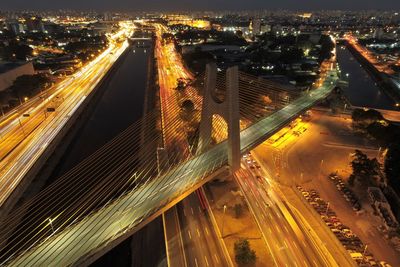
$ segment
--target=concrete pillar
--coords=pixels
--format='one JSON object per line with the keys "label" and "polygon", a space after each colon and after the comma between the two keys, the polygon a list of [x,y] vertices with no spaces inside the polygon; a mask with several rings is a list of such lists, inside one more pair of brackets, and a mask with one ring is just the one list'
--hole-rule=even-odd
{"label": "concrete pillar", "polygon": [[211,63],[206,65],[206,71],[204,91],[203,104],[200,125],[198,152],[200,153],[207,149],[211,141],[212,127],[212,119],[214,114],[217,114],[224,118],[227,124],[228,130],[228,163],[231,167],[231,171],[235,171],[240,168],[240,142],[239,99],[239,93],[238,70],[237,66],[232,67],[227,70],[226,77],[226,86],[227,84],[225,100],[221,103],[216,101],[215,93],[217,74],[217,68],[215,63]]}
{"label": "concrete pillar", "polygon": [[228,129],[228,162],[232,170],[235,171],[240,168],[240,160],[241,156],[240,151],[240,121],[239,98],[239,88],[238,71],[238,67],[234,66],[227,70],[227,82],[226,80],[227,88],[225,102],[225,120],[227,121]]}

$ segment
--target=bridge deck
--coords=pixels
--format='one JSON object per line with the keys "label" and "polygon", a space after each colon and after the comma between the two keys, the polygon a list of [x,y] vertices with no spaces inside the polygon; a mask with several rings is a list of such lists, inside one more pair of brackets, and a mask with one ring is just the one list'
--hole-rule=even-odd
{"label": "bridge deck", "polygon": [[[100,210],[92,214],[78,223],[67,228],[51,237],[9,262],[10,265],[26,266],[30,265],[49,266],[62,266],[71,265],[95,253],[106,246],[113,240],[123,235],[129,230],[136,227],[142,222],[182,194],[193,189],[197,185],[207,176],[227,163],[227,141],[221,143],[204,153],[193,158],[164,175],[145,184],[129,193]],[[329,95],[337,81],[337,75],[332,71],[322,86],[311,93],[304,94],[282,109],[263,119],[242,131],[240,135],[241,153],[247,152],[273,134],[297,116]]]}

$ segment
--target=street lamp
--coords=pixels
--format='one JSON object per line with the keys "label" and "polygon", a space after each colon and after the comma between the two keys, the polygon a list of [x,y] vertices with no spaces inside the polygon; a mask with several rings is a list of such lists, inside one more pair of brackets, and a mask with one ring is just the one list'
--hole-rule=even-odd
{"label": "street lamp", "polygon": [[23,135],[26,136],[26,134],[22,123],[20,119],[21,118],[18,118],[19,124],[22,130]]}
{"label": "street lamp", "polygon": [[322,166],[324,161],[322,160],[324,159],[321,159],[320,166],[319,174],[322,178]]}
{"label": "street lamp", "polygon": [[223,214],[222,221],[221,234],[221,238],[225,237],[224,236],[224,231],[225,215],[227,206],[225,204],[223,207]]}
{"label": "street lamp", "polygon": [[50,218],[48,218],[48,219],[50,223],[51,228],[54,235],[55,230],[54,232],[54,230],[52,222],[53,220]]}

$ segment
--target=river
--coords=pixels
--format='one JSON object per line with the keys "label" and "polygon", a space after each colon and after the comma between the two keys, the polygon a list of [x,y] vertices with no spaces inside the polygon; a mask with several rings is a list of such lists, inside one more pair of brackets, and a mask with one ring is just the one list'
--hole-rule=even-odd
{"label": "river", "polygon": [[[48,180],[48,184],[52,182],[79,163],[117,135],[142,116],[144,106],[149,56],[149,48],[139,48],[131,46],[128,53],[108,81],[103,84],[99,91],[101,95],[90,112],[89,118],[85,121],[74,137],[60,161]],[[131,266],[131,264],[145,266],[154,266],[165,260],[165,251],[163,239],[163,234],[162,221],[158,218],[141,230],[106,254],[92,265],[97,267],[110,266]]]}
{"label": "river", "polygon": [[[380,109],[388,109],[392,110],[395,109],[395,101],[388,96],[376,85],[374,80],[354,57],[348,49],[343,46],[337,46],[337,58],[342,74],[342,78],[348,81],[349,85],[347,88],[343,88],[344,93],[352,105]],[[347,78],[347,74],[349,74]]]}

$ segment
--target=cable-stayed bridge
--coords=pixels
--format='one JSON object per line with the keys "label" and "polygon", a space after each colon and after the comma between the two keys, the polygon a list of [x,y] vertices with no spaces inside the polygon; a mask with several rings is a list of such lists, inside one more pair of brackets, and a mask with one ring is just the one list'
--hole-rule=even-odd
{"label": "cable-stayed bridge", "polygon": [[[202,140],[208,145],[202,152],[197,149],[198,133],[188,134],[188,128],[195,128],[196,121],[181,122],[189,111],[194,119],[199,116],[202,108],[207,108],[207,103],[202,103],[203,90],[198,90],[199,97],[193,97],[191,89],[180,91],[180,103],[190,98],[194,107],[191,111],[185,110],[184,105],[177,105],[175,100],[162,103],[162,112],[168,109],[180,115],[170,119],[164,115],[161,121],[159,112],[146,114],[143,119],[134,124],[98,151],[12,213],[1,223],[0,240],[1,247],[0,255],[2,264],[21,266],[65,266],[89,261],[95,255],[127,235],[134,232],[180,200],[228,166],[228,146],[226,121],[219,116],[213,118],[213,131],[208,140]],[[310,92],[298,93],[276,84],[259,79],[243,73],[237,75],[240,127],[239,145],[240,153],[244,153],[255,147],[303,112],[327,97],[336,85],[338,79],[335,72],[330,71],[322,86]],[[224,102],[224,93],[229,83],[223,73],[219,73],[215,78],[214,95],[216,101]],[[174,149],[172,143],[187,140],[190,150],[185,152]],[[173,137],[167,139],[162,137],[166,134]],[[194,84],[188,87],[198,87]]]}

